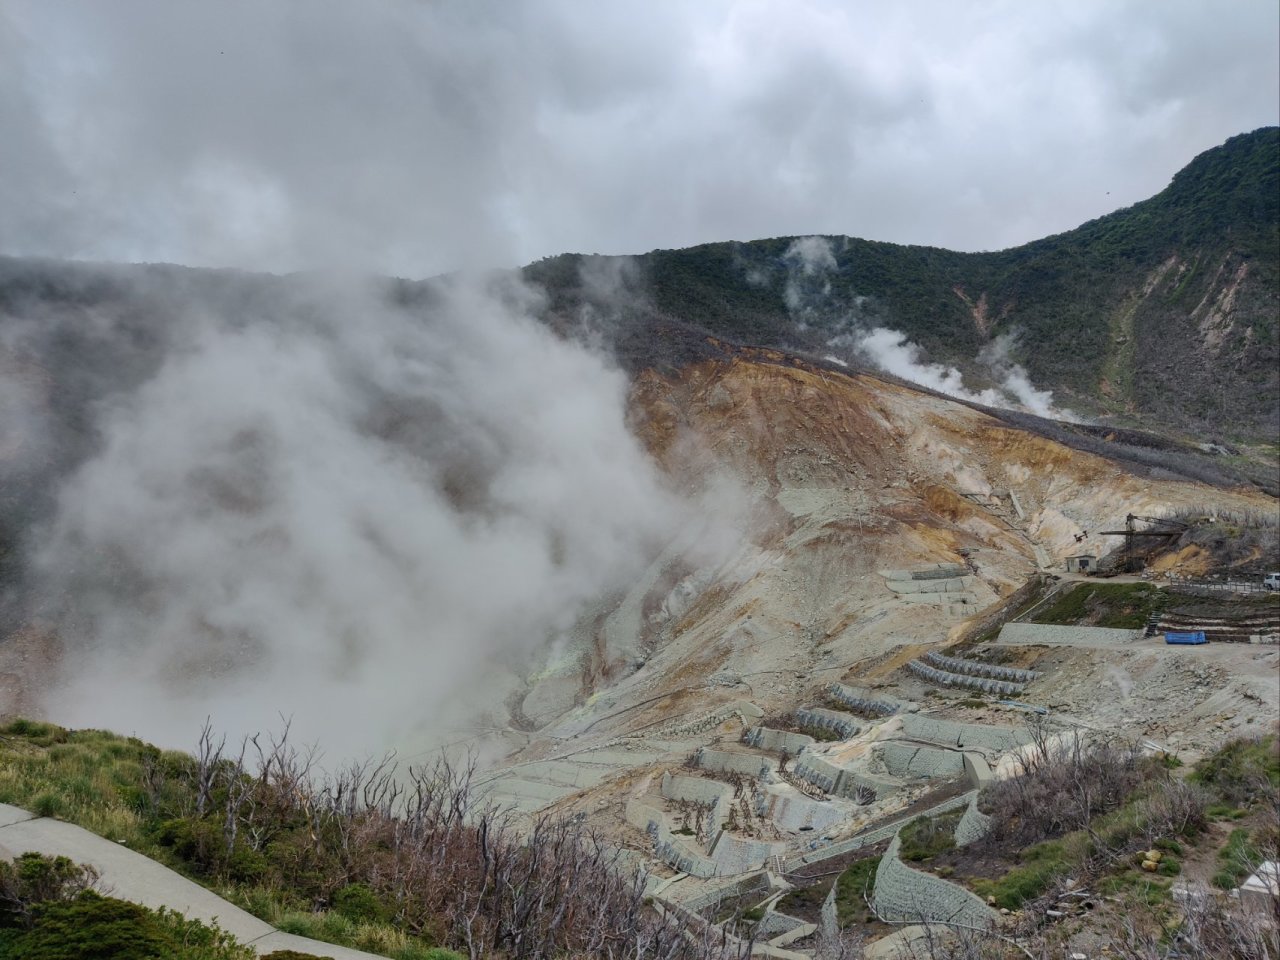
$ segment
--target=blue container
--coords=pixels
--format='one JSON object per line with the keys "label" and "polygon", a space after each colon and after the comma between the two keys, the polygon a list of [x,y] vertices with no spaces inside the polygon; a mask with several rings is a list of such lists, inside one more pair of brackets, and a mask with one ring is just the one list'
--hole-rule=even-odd
{"label": "blue container", "polygon": [[1192,632],[1166,632],[1165,639],[1167,644],[1194,645],[1205,644],[1207,641],[1204,631],[1196,631]]}

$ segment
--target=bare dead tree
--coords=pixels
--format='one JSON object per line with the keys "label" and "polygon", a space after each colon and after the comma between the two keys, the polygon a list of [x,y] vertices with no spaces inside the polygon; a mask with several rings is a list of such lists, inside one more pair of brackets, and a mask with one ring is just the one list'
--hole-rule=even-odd
{"label": "bare dead tree", "polygon": [[225,746],[225,734],[214,744],[213,732],[211,718],[206,718],[197,744],[193,777],[195,793],[196,816],[203,818],[208,811],[219,772],[219,767]]}

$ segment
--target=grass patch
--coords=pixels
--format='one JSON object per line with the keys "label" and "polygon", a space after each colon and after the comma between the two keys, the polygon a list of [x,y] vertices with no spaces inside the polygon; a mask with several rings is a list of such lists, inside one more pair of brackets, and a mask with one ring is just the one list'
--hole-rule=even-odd
{"label": "grass patch", "polygon": [[1252,739],[1243,739],[1232,741],[1200,762],[1190,776],[1192,780],[1219,794],[1224,802],[1211,808],[1211,815],[1221,818],[1232,817],[1235,810],[1248,807],[1280,791],[1280,743],[1275,735]]}
{"label": "grass patch", "polygon": [[1080,858],[1073,855],[1074,849],[1087,836],[1081,833],[1059,840],[1042,842],[1024,850],[1020,858],[1022,864],[1013,868],[997,879],[974,879],[971,886],[980,896],[994,898],[996,906],[1012,910],[1043,894],[1056,879],[1071,874]]}
{"label": "grass patch", "polygon": [[1125,629],[1137,629],[1143,627],[1151,615],[1160,611],[1171,601],[1169,595],[1148,583],[1124,584],[1082,583],[1065,592],[1046,609],[1035,615],[1033,622],[1044,624],[1072,625],[1076,624]]}
{"label": "grass patch", "polygon": [[864,894],[869,893],[874,885],[875,875],[882,858],[877,856],[855,862],[839,876],[836,882],[836,904],[839,921],[844,927],[859,922],[866,923],[873,919],[867,907]]}
{"label": "grass patch", "polygon": [[1103,878],[1098,884],[1098,890],[1102,895],[1120,897],[1139,902],[1150,907],[1158,906],[1170,902],[1169,881],[1157,879],[1144,871],[1129,869]]}
{"label": "grass patch", "polygon": [[1234,889],[1248,876],[1252,868],[1261,858],[1251,841],[1249,831],[1243,828],[1237,828],[1232,830],[1225,845],[1218,855],[1219,869],[1212,878],[1213,885],[1224,890]]}
{"label": "grass patch", "polygon": [[907,824],[900,833],[901,842],[900,855],[901,860],[917,863],[930,860],[934,857],[951,850],[955,848],[954,833],[962,813],[952,813],[935,818],[919,817]]}

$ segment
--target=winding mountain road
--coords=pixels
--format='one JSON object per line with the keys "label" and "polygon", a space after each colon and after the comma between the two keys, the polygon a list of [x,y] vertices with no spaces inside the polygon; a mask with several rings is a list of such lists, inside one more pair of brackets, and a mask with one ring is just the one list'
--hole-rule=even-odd
{"label": "winding mountain road", "polygon": [[78,863],[91,865],[101,873],[97,889],[103,894],[154,908],[166,907],[208,924],[213,922],[262,954],[287,949],[339,960],[381,960],[377,955],[282,932],[152,859],[70,823],[37,816],[18,807],[0,803],[0,856],[7,860],[28,851],[51,856],[65,856]]}

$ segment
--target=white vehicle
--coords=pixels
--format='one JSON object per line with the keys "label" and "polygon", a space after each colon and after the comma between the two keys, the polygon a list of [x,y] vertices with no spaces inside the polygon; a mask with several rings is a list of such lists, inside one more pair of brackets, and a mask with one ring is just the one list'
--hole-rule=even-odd
{"label": "white vehicle", "polygon": [[1273,572],[1268,574],[1264,578],[1263,583],[1265,587],[1271,590],[1280,591],[1280,572]]}

